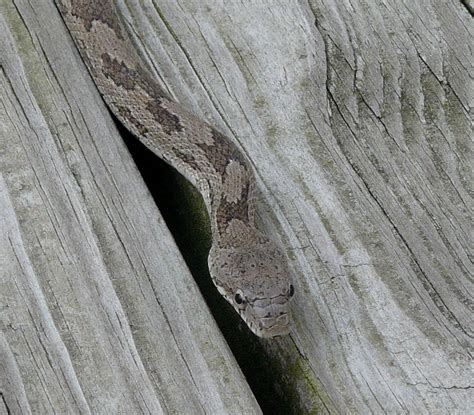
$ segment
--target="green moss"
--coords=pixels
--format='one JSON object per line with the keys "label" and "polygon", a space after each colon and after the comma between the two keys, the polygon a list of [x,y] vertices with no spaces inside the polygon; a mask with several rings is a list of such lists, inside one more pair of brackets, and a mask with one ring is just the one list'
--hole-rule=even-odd
{"label": "green moss", "polygon": [[274,148],[274,146],[278,143],[279,131],[278,127],[274,124],[272,124],[266,126],[266,131],[267,143],[269,144],[270,148]]}
{"label": "green moss", "polygon": [[295,253],[294,250],[289,250],[287,253],[289,259],[293,261],[294,261],[298,258],[297,257]]}
{"label": "green moss", "polygon": [[[288,371],[288,375],[291,379],[300,381],[293,384],[303,383],[304,387],[299,386],[300,388],[310,392],[309,401],[305,408],[300,408],[299,413],[317,414],[321,412],[321,410],[324,405],[323,400],[322,400],[318,391],[318,386],[311,369],[308,365],[307,361],[300,356],[291,366]],[[298,401],[300,398],[297,391],[291,391],[294,397],[293,400]]]}
{"label": "green moss", "polygon": [[261,109],[266,107],[267,105],[267,103],[264,97],[260,95],[257,95],[254,100],[254,107],[257,109]]}

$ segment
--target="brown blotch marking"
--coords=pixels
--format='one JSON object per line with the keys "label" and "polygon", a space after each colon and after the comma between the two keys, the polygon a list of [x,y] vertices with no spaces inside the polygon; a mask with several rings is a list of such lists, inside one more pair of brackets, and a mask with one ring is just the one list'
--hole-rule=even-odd
{"label": "brown blotch marking", "polygon": [[220,233],[223,233],[228,225],[229,222],[233,219],[237,219],[247,224],[251,223],[250,222],[249,215],[249,206],[248,202],[249,188],[249,183],[246,183],[244,188],[238,201],[236,202],[230,202],[226,199],[222,198],[216,211],[216,218]]}
{"label": "brown blotch marking", "polygon": [[119,115],[126,120],[132,124],[137,130],[140,135],[145,135],[149,131],[147,127],[143,124],[136,118],[134,116],[131,111],[128,107],[122,106],[116,104],[116,107]]}
{"label": "brown blotch marking", "polygon": [[128,91],[134,90],[138,87],[142,88],[152,99],[146,104],[146,108],[152,115],[154,119],[162,128],[165,133],[169,135],[174,132],[180,132],[184,128],[180,122],[179,117],[172,113],[162,106],[162,98],[166,95],[151,77],[149,73],[140,67],[134,69],[127,66],[124,62],[120,62],[105,52],[101,56],[103,66],[102,71],[107,78],[112,79],[115,84],[124,88]]}
{"label": "brown blotch marking", "polygon": [[128,67],[124,62],[120,62],[116,59],[111,57],[108,53],[103,53],[101,56],[103,66],[102,71],[106,77],[113,80],[115,84],[121,86],[127,90],[134,90],[138,85],[142,86],[143,82],[141,78],[141,74],[136,70]]}
{"label": "brown blotch marking", "polygon": [[183,127],[180,121],[179,117],[169,111],[165,108],[161,106],[161,100],[153,99],[146,104],[146,109],[150,112],[157,123],[159,123],[165,133],[169,135],[174,132],[179,132],[183,130]]}
{"label": "brown blotch marking", "polygon": [[214,142],[211,146],[205,143],[197,143],[195,144],[204,151],[208,159],[218,172],[222,177],[225,173],[227,165],[232,161],[238,162],[248,170],[248,163],[236,146],[225,136],[221,133],[214,129],[212,129],[212,137]]}
{"label": "brown blotch marking", "polygon": [[106,77],[113,80],[115,84],[123,87],[127,90],[133,90],[140,87],[150,95],[154,99],[159,101],[164,98],[168,98],[166,94],[153,79],[149,72],[139,65],[136,69],[128,67],[123,61],[118,60],[107,53],[103,53],[101,56],[103,66],[102,71]]}
{"label": "brown blotch marking", "polygon": [[[209,145],[204,143],[196,143],[205,153],[206,157],[211,163],[219,174],[223,177],[227,174],[226,169],[231,161],[237,162],[244,167],[248,173],[250,169],[248,162],[236,146],[225,136],[217,130],[212,129],[213,144]],[[249,195],[250,182],[247,182],[237,202],[231,202],[222,197],[216,210],[216,215],[219,231],[223,233],[231,219],[238,219],[245,223],[250,224],[248,199]]]}
{"label": "brown blotch marking", "polygon": [[119,18],[116,12],[113,1],[105,0],[89,1],[91,0],[71,0],[71,15],[80,18],[84,25],[86,30],[90,31],[94,21],[98,21],[110,27],[116,34],[118,38],[123,39],[122,29],[119,22]]}
{"label": "brown blotch marking", "polygon": [[173,152],[178,159],[182,160],[187,164],[193,168],[194,170],[199,171],[200,167],[199,163],[197,161],[194,157],[193,155],[183,152],[177,149],[173,149]]}

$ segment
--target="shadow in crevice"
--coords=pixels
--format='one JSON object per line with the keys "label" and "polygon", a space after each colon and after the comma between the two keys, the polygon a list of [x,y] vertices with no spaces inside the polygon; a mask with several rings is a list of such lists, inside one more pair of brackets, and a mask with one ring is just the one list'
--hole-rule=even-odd
{"label": "shadow in crevice", "polygon": [[211,242],[209,223],[203,200],[195,188],[174,169],[156,156],[122,126],[116,122],[121,134],[140,172],[179,248],[181,253],[230,348],[243,372],[263,412],[270,414],[291,414],[296,413],[288,395],[279,387],[278,380],[282,374],[275,368],[261,343],[247,328],[245,324],[221,295],[217,291],[209,275],[207,257]]}

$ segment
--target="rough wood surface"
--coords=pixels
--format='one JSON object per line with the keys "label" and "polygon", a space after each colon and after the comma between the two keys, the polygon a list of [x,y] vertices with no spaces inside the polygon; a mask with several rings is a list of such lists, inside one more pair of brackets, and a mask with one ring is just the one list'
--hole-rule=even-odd
{"label": "rough wood surface", "polygon": [[260,409],[185,266],[108,113],[76,52],[52,1],[31,2],[2,0],[0,4],[0,249],[0,413],[112,413],[116,414],[159,413],[260,413]]}
{"label": "rough wood surface", "polygon": [[296,325],[292,338],[265,345],[284,370],[280,382],[290,384],[302,411],[374,413],[467,413],[472,406],[472,265],[468,254],[470,218],[471,109],[473,102],[472,20],[462,2],[452,1],[210,1],[128,1],[119,4],[136,37],[136,43],[174,97],[236,138],[257,169],[262,194],[261,221],[286,247],[295,273],[297,293],[293,308]]}
{"label": "rough wood surface", "polygon": [[[274,375],[300,412],[367,413],[468,413],[473,406],[472,345],[472,185],[473,23],[463,2],[443,0],[349,1],[218,0],[118,0],[139,49],[175,98],[234,137],[255,165],[261,190],[260,221],[281,242],[290,257],[298,291],[292,308],[296,324],[291,337],[263,344],[279,372]],[[123,411],[257,412],[256,403],[207,312],[123,146],[50,1],[0,0],[0,87],[0,222],[1,403],[12,411],[63,412],[67,408],[92,412]]]}

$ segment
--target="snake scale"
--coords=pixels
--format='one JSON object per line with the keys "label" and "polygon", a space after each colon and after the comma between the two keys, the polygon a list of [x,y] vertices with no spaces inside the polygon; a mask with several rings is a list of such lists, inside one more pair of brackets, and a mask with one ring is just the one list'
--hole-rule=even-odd
{"label": "snake scale", "polygon": [[288,305],[294,291],[285,257],[279,247],[255,227],[255,179],[249,161],[230,139],[208,124],[192,114],[168,96],[138,56],[123,26],[113,0],[56,0],[61,14],[85,63],[107,106],[123,125],[147,147],[186,177],[202,194],[210,217],[212,240],[208,261],[211,277],[218,290],[234,308],[252,331],[258,336],[268,338],[289,333],[290,322]]}

